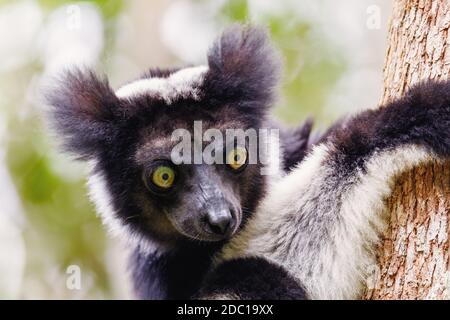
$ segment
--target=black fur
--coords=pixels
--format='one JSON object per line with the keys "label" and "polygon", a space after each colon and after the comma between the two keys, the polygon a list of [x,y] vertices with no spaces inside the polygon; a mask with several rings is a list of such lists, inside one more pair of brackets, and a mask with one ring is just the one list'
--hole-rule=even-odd
{"label": "black fur", "polygon": [[432,153],[441,157],[448,157],[450,153],[450,81],[427,81],[414,86],[403,97],[377,109],[365,111],[338,126],[328,138],[336,147],[336,162],[346,172],[352,172],[354,168],[362,167],[366,159],[376,151],[393,149],[404,144],[414,144],[424,146]]}
{"label": "black fur", "polygon": [[302,161],[311,146],[311,132],[313,125],[312,119],[309,119],[296,128],[292,128],[286,129],[281,128],[280,133],[280,137],[281,145],[283,156],[283,168],[285,171],[289,171]]}
{"label": "black fur", "polygon": [[205,99],[209,101],[211,106],[231,104],[237,103],[239,108],[246,109],[254,117],[258,115],[265,115],[275,96],[274,90],[278,81],[280,70],[280,60],[270,43],[267,34],[264,29],[247,26],[234,25],[226,30],[222,35],[213,45],[208,54],[209,71],[206,77],[202,90],[205,94]]}
{"label": "black fur", "polygon": [[52,107],[50,114],[52,124],[54,125],[55,129],[63,139],[65,150],[72,153],[85,160],[90,159],[109,146],[115,139],[117,131],[117,123],[121,117],[120,102],[109,85],[107,79],[100,79],[91,71],[72,70],[67,72],[58,80],[57,85],[47,91],[46,96],[48,102]]}
{"label": "black fur", "polygon": [[308,298],[304,288],[300,285],[298,281],[290,275],[281,267],[262,258],[254,257],[248,257],[233,260],[229,260],[220,265],[216,270],[205,278],[205,284],[198,293],[198,297],[213,297],[218,296],[232,299],[255,300],[303,300]]}
{"label": "black fur", "polygon": [[311,150],[313,146],[317,145],[327,140],[331,136],[342,126],[345,121],[345,118],[340,119],[334,123],[328,128],[325,130],[312,130],[314,124],[313,119],[309,118],[295,128],[286,128],[276,123],[272,123],[272,127],[280,129],[280,141],[282,150],[283,162],[283,171],[288,172],[295,168],[305,157]]}
{"label": "black fur", "polygon": [[160,255],[156,254],[143,254],[137,250],[133,251],[130,261],[130,265],[136,296],[141,299],[185,299],[190,296],[199,289],[205,275],[210,268],[210,264],[211,258],[223,244],[221,243],[205,243],[203,244],[186,242],[178,244],[175,249]]}

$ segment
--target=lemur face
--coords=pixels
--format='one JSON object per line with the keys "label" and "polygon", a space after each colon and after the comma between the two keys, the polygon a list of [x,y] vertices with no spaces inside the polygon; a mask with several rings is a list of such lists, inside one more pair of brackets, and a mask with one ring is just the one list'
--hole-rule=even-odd
{"label": "lemur face", "polygon": [[[210,129],[217,129],[225,138],[227,129],[247,129],[250,124],[239,120],[240,114],[231,108],[221,107],[214,111],[205,110],[201,105],[186,104],[173,107],[183,109],[183,116],[176,110],[158,115],[151,124],[141,130],[135,151],[132,156],[136,172],[134,179],[132,196],[139,209],[142,224],[147,228],[150,234],[158,234],[162,237],[173,238],[186,237],[192,239],[207,241],[217,241],[233,235],[238,229],[242,221],[256,205],[257,201],[263,192],[265,178],[261,176],[261,169],[265,162],[249,163],[250,153],[259,151],[248,147],[248,139],[242,145],[235,141],[205,141],[200,137],[195,136],[194,123],[201,124],[203,133]],[[180,140],[173,140],[173,133],[175,129],[184,131],[191,143],[190,154],[185,163],[175,164],[172,158],[172,154]],[[214,149],[214,164],[202,158],[196,163],[194,156],[196,144],[203,153],[209,147]],[[239,161],[234,161],[239,157]]]}
{"label": "lemur face", "polygon": [[[264,165],[256,155],[262,143],[250,149],[248,142],[227,139],[203,142],[204,135],[196,136],[196,123],[201,123],[202,130],[214,129],[225,137],[227,129],[257,130],[263,127],[267,111],[273,100],[273,90],[277,81],[279,64],[263,30],[236,26],[227,31],[217,40],[208,53],[208,65],[174,70],[152,70],[139,79],[113,91],[106,80],[99,79],[93,72],[69,71],[58,87],[49,94],[49,102],[54,107],[51,114],[57,131],[64,139],[66,149],[93,164],[92,172],[89,180],[90,194],[106,224],[114,231],[118,231],[138,240],[176,241],[180,239],[189,240],[218,241],[234,234],[254,209],[263,193],[266,177],[260,173]],[[192,147],[192,157],[180,162],[174,161],[172,154],[178,142],[172,137],[177,130],[188,134]],[[212,142],[214,146],[215,159],[222,158],[222,162],[195,161],[196,151],[206,149]],[[256,162],[246,161],[253,156]]]}

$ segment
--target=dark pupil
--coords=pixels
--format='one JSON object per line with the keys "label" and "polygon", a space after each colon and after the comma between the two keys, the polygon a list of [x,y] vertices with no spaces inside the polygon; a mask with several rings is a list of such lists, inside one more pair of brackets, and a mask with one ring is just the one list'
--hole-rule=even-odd
{"label": "dark pupil", "polygon": [[167,173],[163,173],[162,178],[164,180],[168,180],[169,179],[169,175]]}
{"label": "dark pupil", "polygon": [[235,155],[234,157],[234,161],[237,162],[239,161],[239,155]]}

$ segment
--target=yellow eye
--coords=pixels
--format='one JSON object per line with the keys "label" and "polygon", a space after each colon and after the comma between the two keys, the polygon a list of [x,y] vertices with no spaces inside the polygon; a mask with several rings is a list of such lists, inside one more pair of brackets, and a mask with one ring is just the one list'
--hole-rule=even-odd
{"label": "yellow eye", "polygon": [[167,166],[158,166],[153,172],[151,178],[153,184],[158,187],[162,189],[168,189],[173,185],[175,178],[175,173],[173,169]]}
{"label": "yellow eye", "polygon": [[230,151],[227,156],[226,163],[234,170],[238,170],[242,168],[243,168],[246,163],[247,159],[247,151],[245,148],[241,147],[236,147],[236,148]]}

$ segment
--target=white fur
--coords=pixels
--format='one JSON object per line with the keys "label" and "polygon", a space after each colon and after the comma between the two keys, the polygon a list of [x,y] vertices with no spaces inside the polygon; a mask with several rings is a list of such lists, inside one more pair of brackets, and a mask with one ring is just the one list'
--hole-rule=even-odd
{"label": "white fur", "polygon": [[402,172],[414,166],[431,159],[430,154],[424,148],[412,145],[403,146],[395,149],[374,154],[365,164],[366,170],[347,175],[336,171],[330,159],[333,147],[323,144],[316,147],[313,151],[293,172],[271,186],[265,198],[246,229],[233,239],[223,252],[217,261],[248,255],[260,255],[283,266],[302,282],[311,298],[316,299],[346,299],[357,298],[361,292],[369,265],[375,264],[373,248],[384,225],[384,201],[391,191],[394,178]]}
{"label": "white fur", "polygon": [[223,293],[221,294],[214,294],[205,298],[200,298],[200,300],[240,300],[240,298],[237,294],[229,293]]}
{"label": "white fur", "polygon": [[[139,247],[143,253],[156,253],[157,251],[161,251],[161,248],[147,239],[138,234],[122,222],[122,220],[117,217],[116,212],[113,206],[112,197],[108,190],[108,188],[105,180],[101,173],[90,173],[87,184],[89,191],[89,198],[95,205],[96,211],[102,220],[103,224],[107,227],[108,231],[114,236],[125,240],[128,244],[134,248]],[[94,162],[91,162],[92,170],[94,167]]]}
{"label": "white fur", "polygon": [[167,104],[171,104],[176,99],[180,97],[198,99],[200,94],[198,87],[202,83],[204,76],[208,69],[206,66],[198,66],[196,67],[184,68],[172,74],[166,78],[153,78],[141,79],[125,85],[118,89],[116,92],[117,97],[124,99],[131,98],[147,94],[151,96],[157,96],[163,99]]}

